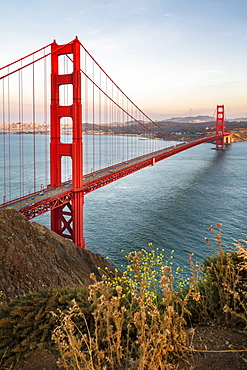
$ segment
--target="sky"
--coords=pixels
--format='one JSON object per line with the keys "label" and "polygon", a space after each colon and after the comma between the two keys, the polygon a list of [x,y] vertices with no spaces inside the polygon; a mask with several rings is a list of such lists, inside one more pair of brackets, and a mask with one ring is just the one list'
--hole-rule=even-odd
{"label": "sky", "polygon": [[64,44],[77,37],[94,58],[128,97],[152,119],[162,119],[179,116],[213,115],[217,105],[225,104],[226,118],[247,117],[247,0],[241,0],[41,0],[7,0],[0,3],[0,67],[5,65],[50,43],[55,39],[58,44]]}

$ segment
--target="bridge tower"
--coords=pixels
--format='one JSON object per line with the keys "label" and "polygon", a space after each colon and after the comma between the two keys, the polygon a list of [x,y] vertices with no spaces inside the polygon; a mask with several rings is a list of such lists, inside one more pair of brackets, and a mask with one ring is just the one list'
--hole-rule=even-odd
{"label": "bridge tower", "polygon": [[[61,185],[62,181],[62,157],[67,156],[71,157],[72,163],[72,179],[73,197],[71,201],[51,211],[51,229],[61,236],[72,240],[78,247],[85,247],[83,235],[83,214],[84,194],[81,189],[82,185],[83,166],[82,155],[82,115],[81,92],[80,48],[80,42],[76,37],[71,43],[64,45],[58,45],[55,40],[51,46],[51,118],[50,167],[50,171],[51,187],[57,187]],[[72,121],[72,143],[61,143],[61,118],[70,117]],[[60,105],[60,100],[59,87],[62,85],[72,85],[73,97],[72,105]],[[59,74],[59,56],[69,54],[73,62],[73,71],[69,74]]]}
{"label": "bridge tower", "polygon": [[222,138],[217,139],[216,142],[216,149],[222,150],[223,148],[224,150],[224,133],[225,135],[224,126],[224,119],[225,115],[224,110],[224,105],[217,105],[216,120],[216,133],[217,135],[221,134],[222,136]]}

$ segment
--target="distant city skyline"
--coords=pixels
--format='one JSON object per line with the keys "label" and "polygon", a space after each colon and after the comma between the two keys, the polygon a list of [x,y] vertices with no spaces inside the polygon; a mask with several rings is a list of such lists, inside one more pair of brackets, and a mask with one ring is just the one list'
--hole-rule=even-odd
{"label": "distant city skyline", "polygon": [[247,117],[247,2],[243,0],[186,0],[72,0],[26,1],[10,0],[0,5],[1,15],[0,44],[1,48],[0,67],[29,53],[55,40],[62,45],[77,36],[93,57],[138,107],[154,120],[159,120],[179,116],[213,115],[217,104],[224,104],[227,118]]}

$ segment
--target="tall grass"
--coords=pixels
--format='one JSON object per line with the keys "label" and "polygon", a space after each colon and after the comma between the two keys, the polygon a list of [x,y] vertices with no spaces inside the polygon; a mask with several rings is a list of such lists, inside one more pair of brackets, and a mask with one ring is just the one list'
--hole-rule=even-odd
{"label": "tall grass", "polygon": [[187,304],[190,298],[194,299],[196,294],[194,285],[192,281],[183,299],[174,288],[174,280],[171,263],[164,261],[164,255],[157,250],[151,249],[150,253],[145,250],[131,253],[127,255],[129,263],[121,277],[105,276],[99,283],[93,275],[94,283],[89,286],[89,299],[94,320],[93,327],[87,326],[86,332],[81,332],[80,327],[75,323],[79,320],[85,323],[86,319],[76,301],[69,312],[60,316],[61,322],[54,332],[53,337],[57,344],[61,355],[60,364],[68,369],[88,369],[92,370],[107,369],[176,369],[176,360],[182,356],[186,345],[185,314],[189,314]]}
{"label": "tall grass", "polygon": [[231,248],[227,251],[223,250],[221,235],[221,224],[217,224],[217,228],[209,227],[213,234],[213,243],[208,239],[206,240],[212,251],[212,255],[204,260],[203,266],[194,262],[193,255],[189,255],[190,277],[183,285],[183,291],[174,288],[176,284],[171,262],[165,261],[163,254],[152,248],[149,252],[144,250],[127,254],[129,264],[121,277],[105,276],[102,281],[98,282],[94,279],[94,283],[89,288],[89,301],[91,305],[93,323],[91,327],[87,326],[86,332],[81,332],[75,321],[81,320],[85,323],[86,319],[76,301],[69,312],[60,316],[60,324],[53,333],[53,337],[60,351],[60,364],[67,369],[109,370],[126,369],[144,370],[175,369],[179,358],[183,357],[186,353],[187,334],[187,326],[210,319],[229,324],[234,319],[236,324],[244,326],[247,322],[246,307],[247,250],[237,242],[236,252]]}

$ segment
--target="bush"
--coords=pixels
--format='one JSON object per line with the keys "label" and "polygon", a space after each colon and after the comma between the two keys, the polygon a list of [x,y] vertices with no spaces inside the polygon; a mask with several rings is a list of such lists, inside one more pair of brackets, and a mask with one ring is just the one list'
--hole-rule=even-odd
{"label": "bush", "polygon": [[85,316],[89,320],[87,295],[83,289],[75,288],[66,288],[45,288],[38,291],[24,296],[7,304],[2,303],[0,307],[0,362],[1,368],[9,365],[13,362],[17,362],[20,358],[27,357],[34,348],[50,349],[55,347],[51,337],[53,331],[58,323],[56,318],[52,313],[58,309],[62,312],[66,312],[71,307],[73,298],[80,302],[80,307]]}
{"label": "bush", "polygon": [[246,326],[247,322],[247,309],[246,305],[247,297],[247,251],[240,243],[246,243],[245,239],[233,244],[238,248],[234,251],[230,246],[227,251],[223,249],[221,235],[221,223],[216,231],[212,225],[209,229],[213,232],[214,244],[206,237],[206,241],[212,250],[212,255],[204,259],[201,274],[198,280],[198,287],[200,295],[200,302],[192,302],[190,309],[193,314],[193,318],[200,321],[212,319],[225,324],[235,326],[237,325]]}

